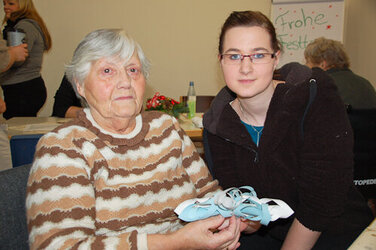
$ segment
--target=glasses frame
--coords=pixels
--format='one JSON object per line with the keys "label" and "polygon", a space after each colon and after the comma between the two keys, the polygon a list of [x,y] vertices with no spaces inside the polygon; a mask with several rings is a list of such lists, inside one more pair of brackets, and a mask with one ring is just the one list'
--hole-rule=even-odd
{"label": "glasses frame", "polygon": [[234,54],[229,53],[221,54],[221,60],[227,55],[240,55],[241,57],[239,61],[237,60],[233,62],[235,63],[229,64],[226,65],[237,65],[244,60],[245,57],[248,57],[250,59],[251,63],[256,64],[268,64],[266,63],[254,63],[252,56],[259,54],[270,55],[272,59],[276,57],[276,53],[266,52],[262,52],[258,53],[248,54],[232,53]]}

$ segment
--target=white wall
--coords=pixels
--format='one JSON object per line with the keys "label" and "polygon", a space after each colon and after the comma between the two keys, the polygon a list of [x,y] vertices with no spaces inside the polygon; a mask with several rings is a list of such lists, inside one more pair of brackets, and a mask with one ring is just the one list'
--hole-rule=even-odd
{"label": "white wall", "polygon": [[[234,10],[258,10],[270,17],[271,0],[139,0],[135,1],[123,0],[34,0],[35,5],[49,28],[53,41],[53,47],[49,53],[45,55],[42,72],[48,91],[48,98],[46,104],[40,112],[39,116],[50,116],[52,111],[53,97],[63,75],[65,63],[69,62],[73,52],[78,43],[86,34],[95,29],[102,28],[123,28],[140,43],[152,64],[152,68],[145,97],[150,97],[157,91],[165,95],[175,98],[186,94],[189,81],[195,81],[197,93],[203,95],[215,95],[224,84],[217,61],[217,46],[220,29],[226,17]],[[349,52],[355,72],[363,75],[376,84],[376,72],[371,61],[375,54],[372,45],[376,43],[375,32],[371,31],[376,25],[370,25],[375,19],[375,0],[346,0],[351,8],[347,16],[351,21],[348,25],[349,33],[345,27],[345,45]],[[3,19],[3,11],[1,11],[0,18]]]}
{"label": "white wall", "polygon": [[376,67],[374,62],[376,58],[376,4],[376,0],[345,0],[345,10],[346,14],[345,19],[345,32],[344,45],[350,58],[351,68],[354,72],[368,79],[376,89]]}
{"label": "white wall", "polygon": [[75,48],[80,40],[89,32],[99,28],[123,28],[140,43],[152,64],[151,72],[145,97],[150,97],[157,91],[174,98],[185,95],[188,88],[189,81],[195,81],[197,94],[216,94],[223,85],[217,62],[217,44],[220,28],[225,19],[231,11],[251,9],[259,10],[270,15],[270,1],[262,0],[156,0],[139,0],[135,1],[123,0],[34,0],[36,7],[48,26],[53,40],[53,48],[44,58],[42,73],[48,89],[48,99],[39,116],[48,116],[52,113],[53,97],[60,83],[64,70],[64,64],[69,61]]}

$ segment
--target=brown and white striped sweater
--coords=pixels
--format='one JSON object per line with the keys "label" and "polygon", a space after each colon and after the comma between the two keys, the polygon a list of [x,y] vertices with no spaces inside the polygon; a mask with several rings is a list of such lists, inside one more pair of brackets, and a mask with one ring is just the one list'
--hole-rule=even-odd
{"label": "brown and white striped sweater", "polygon": [[136,118],[136,128],[129,135],[117,135],[104,131],[93,119],[89,110],[84,110],[78,118],[57,128],[40,139],[29,178],[26,201],[30,247],[34,249],[44,248],[55,249],[69,248],[92,249],[147,249],[147,234],[172,232],[185,225],[177,217],[173,210],[181,201],[207,195],[219,189],[217,181],[213,181],[203,161],[199,156],[192,142],[180,127],[176,119],[160,112],[144,112]]}

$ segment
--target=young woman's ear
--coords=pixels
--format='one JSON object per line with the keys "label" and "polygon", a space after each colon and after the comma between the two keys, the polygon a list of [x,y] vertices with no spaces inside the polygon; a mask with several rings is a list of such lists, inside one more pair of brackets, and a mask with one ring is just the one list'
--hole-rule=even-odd
{"label": "young woman's ear", "polygon": [[281,53],[280,49],[279,51],[275,52],[274,68],[274,70],[275,70],[279,62],[280,57]]}

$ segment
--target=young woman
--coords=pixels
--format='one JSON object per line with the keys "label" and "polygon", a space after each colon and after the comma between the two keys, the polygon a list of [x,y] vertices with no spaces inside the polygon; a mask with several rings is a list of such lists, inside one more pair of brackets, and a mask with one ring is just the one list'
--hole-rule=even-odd
{"label": "young woman", "polygon": [[45,84],[40,74],[42,62],[44,52],[51,48],[51,37],[44,22],[37,12],[32,1],[33,0],[3,0],[5,16],[3,22],[7,24],[3,30],[3,38],[6,40],[9,31],[19,30],[25,32],[25,40],[28,46],[29,57],[21,64],[15,64],[6,72],[0,74],[0,82],[2,87],[7,108],[6,112],[3,114],[4,118],[9,119],[16,116],[36,116],[38,112],[45,102],[47,96]]}
{"label": "young woman", "polygon": [[[273,223],[254,234],[243,236],[240,241],[242,249],[345,249],[371,221],[372,216],[363,198],[355,188],[352,179],[353,141],[351,128],[346,115],[345,108],[330,77],[319,68],[310,69],[297,63],[283,66],[280,72],[287,82],[276,85],[272,79],[281,53],[281,49],[273,26],[269,19],[260,12],[245,11],[232,13],[223,25],[219,41],[219,58],[225,81],[227,86],[216,96],[209,111],[204,117],[204,123],[207,146],[205,152],[211,170],[223,188],[235,186],[249,185],[254,187],[259,197],[274,197],[284,200],[296,212],[291,218]],[[310,84],[316,88],[310,92]],[[308,96],[316,91],[312,98]]]}

